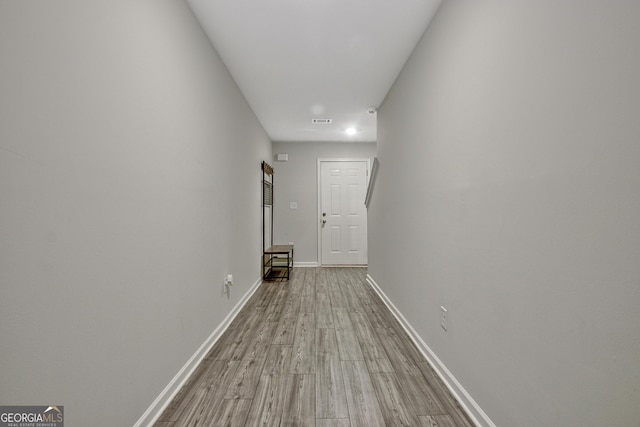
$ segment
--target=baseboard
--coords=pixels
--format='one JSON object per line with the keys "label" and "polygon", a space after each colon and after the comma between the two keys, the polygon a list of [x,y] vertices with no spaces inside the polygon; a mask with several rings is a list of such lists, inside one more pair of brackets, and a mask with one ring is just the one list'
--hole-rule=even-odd
{"label": "baseboard", "polygon": [[234,307],[231,311],[180,370],[134,425],[134,427],[147,427],[153,425],[181,388],[186,382],[214,345],[222,335],[240,311],[262,283],[262,279],[258,279]]}
{"label": "baseboard", "polygon": [[316,262],[294,262],[294,267],[318,267],[318,263]]}
{"label": "baseboard", "polygon": [[417,333],[411,325],[386,295],[371,276],[367,274],[366,280],[371,287],[380,297],[408,334],[416,346],[456,399],[474,423],[480,427],[496,427],[495,425],[486,414],[457,380],[444,364]]}

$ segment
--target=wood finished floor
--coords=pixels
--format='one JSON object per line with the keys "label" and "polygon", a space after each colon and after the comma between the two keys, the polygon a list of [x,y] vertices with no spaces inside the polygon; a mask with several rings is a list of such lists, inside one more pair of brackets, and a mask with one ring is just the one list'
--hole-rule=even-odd
{"label": "wood finished floor", "polygon": [[318,427],[377,426],[458,427],[473,426],[381,300],[365,281],[366,268],[295,268],[289,281],[263,283],[161,416],[155,427],[208,426],[314,426]]}

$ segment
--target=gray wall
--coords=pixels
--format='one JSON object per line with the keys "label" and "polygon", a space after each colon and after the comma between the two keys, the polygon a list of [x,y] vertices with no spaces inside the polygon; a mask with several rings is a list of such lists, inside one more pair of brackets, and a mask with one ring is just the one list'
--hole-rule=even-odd
{"label": "gray wall", "polygon": [[[420,335],[498,426],[632,426],[640,420],[640,183],[640,25],[640,2],[631,1],[487,1],[446,1],[378,112],[378,155],[380,167],[369,215],[369,272]],[[439,326],[439,305],[449,309],[449,333]]]}
{"label": "gray wall", "polygon": [[[0,278],[0,404],[64,404],[68,426],[124,426],[133,424],[260,276],[260,161],[271,159],[271,143],[184,2],[171,0],[49,1],[0,1]],[[235,282],[230,300],[221,296],[224,274],[234,273]]]}
{"label": "gray wall", "polygon": [[[302,143],[274,142],[273,147],[273,154],[284,153],[290,154],[288,162],[272,162],[274,170],[274,243],[285,244],[292,241],[295,245],[294,262],[316,263],[318,259],[317,248],[318,243],[317,230],[318,211],[317,174],[317,158],[373,158],[376,154],[376,143],[320,143],[310,142]],[[289,202],[297,202],[297,210],[289,209]]]}

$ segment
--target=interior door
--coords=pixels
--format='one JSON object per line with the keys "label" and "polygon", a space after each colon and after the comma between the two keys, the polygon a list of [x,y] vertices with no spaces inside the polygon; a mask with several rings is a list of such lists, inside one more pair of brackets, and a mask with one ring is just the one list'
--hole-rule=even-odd
{"label": "interior door", "polygon": [[321,265],[367,265],[367,221],[366,208],[364,202],[367,188],[368,161],[364,160],[342,161],[326,161],[320,160],[320,225],[321,247]]}

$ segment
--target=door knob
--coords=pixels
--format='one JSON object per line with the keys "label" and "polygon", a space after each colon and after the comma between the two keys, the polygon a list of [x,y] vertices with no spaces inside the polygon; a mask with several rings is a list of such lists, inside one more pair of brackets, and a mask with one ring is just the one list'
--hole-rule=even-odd
{"label": "door knob", "polygon": [[326,212],[323,212],[322,215],[324,218],[326,216]]}
{"label": "door knob", "polygon": [[327,221],[326,220],[322,220],[322,224],[326,224]]}

